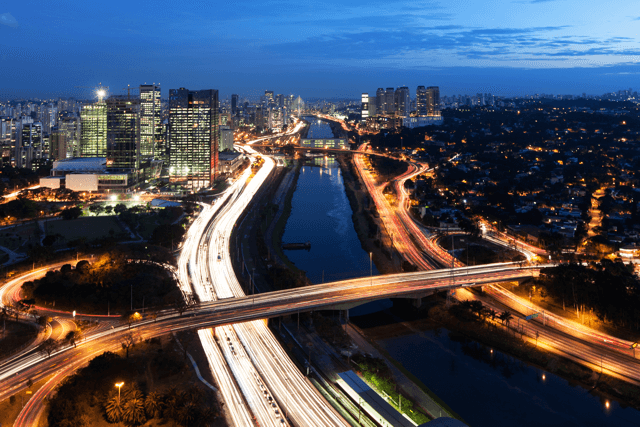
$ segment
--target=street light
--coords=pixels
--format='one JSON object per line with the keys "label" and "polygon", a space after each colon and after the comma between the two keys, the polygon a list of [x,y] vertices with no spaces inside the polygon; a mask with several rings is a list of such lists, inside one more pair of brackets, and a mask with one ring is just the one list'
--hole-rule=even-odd
{"label": "street light", "polygon": [[370,284],[372,287],[372,252],[369,253],[370,257]]}
{"label": "street light", "polygon": [[116,383],[115,385],[118,389],[118,405],[120,405],[120,394],[121,388],[124,384],[124,382],[119,382],[121,383]]}

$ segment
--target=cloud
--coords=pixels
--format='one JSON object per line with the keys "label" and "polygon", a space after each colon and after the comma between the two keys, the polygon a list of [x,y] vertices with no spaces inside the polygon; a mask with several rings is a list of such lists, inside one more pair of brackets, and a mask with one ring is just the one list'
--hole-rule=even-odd
{"label": "cloud", "polygon": [[578,59],[589,61],[620,63],[626,57],[640,57],[640,49],[628,45],[632,39],[625,37],[602,38],[591,36],[571,36],[556,34],[569,27],[557,26],[519,28],[473,28],[450,25],[435,26],[415,25],[389,29],[371,29],[336,31],[326,34],[319,34],[293,41],[263,44],[263,48],[271,55],[284,59],[292,55],[307,62],[326,62],[352,64],[364,61],[368,64],[385,63],[400,66],[408,64],[442,61],[448,64],[458,64],[467,61],[483,61],[489,64],[521,63],[526,58],[537,58],[536,63],[546,66],[563,62],[570,65]]}
{"label": "cloud", "polygon": [[18,27],[18,23],[16,19],[9,13],[2,13],[4,14],[0,14],[0,24],[6,25],[10,27]]}

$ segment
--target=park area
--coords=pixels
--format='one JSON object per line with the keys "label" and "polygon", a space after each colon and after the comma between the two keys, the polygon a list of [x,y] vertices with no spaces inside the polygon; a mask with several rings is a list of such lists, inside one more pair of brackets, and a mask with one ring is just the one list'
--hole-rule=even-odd
{"label": "park area", "polygon": [[45,227],[46,235],[50,235],[57,236],[56,245],[62,245],[84,238],[89,242],[111,237],[120,240],[131,238],[128,232],[120,225],[115,216],[100,216],[98,217],[83,217],[72,220],[63,220],[45,221]]}

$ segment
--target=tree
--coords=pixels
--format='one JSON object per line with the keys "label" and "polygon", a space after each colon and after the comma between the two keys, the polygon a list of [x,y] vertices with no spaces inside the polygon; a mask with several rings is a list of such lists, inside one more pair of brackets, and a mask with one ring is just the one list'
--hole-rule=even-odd
{"label": "tree", "polygon": [[171,246],[175,241],[175,243],[179,242],[182,238],[185,232],[184,228],[178,224],[161,224],[154,229],[152,234],[151,241],[152,243],[167,247]]}
{"label": "tree", "polygon": [[134,389],[126,394],[124,403],[122,406],[122,419],[124,423],[130,426],[135,426],[140,425],[146,422],[145,404],[145,400],[141,392],[136,389]]}
{"label": "tree", "polygon": [[146,414],[148,418],[153,418],[160,415],[161,408],[161,404],[160,395],[156,392],[150,392],[146,397],[144,402],[145,410]]}
{"label": "tree", "polygon": [[129,332],[129,333],[124,335],[122,339],[121,344],[122,348],[126,351],[126,357],[128,360],[129,353],[129,349],[135,346],[136,342],[136,338],[134,337],[133,333]]}
{"label": "tree", "polygon": [[182,425],[187,426],[192,425],[198,417],[198,405],[192,401],[188,401],[183,405],[179,408],[177,415],[177,419]]}
{"label": "tree", "polygon": [[82,214],[82,209],[78,207],[73,207],[63,210],[61,213],[62,218],[65,220],[70,220],[79,218]]}
{"label": "tree", "polygon": [[66,334],[65,339],[69,344],[74,346],[74,348],[76,347],[77,343],[78,342],[82,340],[83,336],[83,334],[81,330],[77,329],[76,330],[70,331]]}
{"label": "tree", "polygon": [[118,203],[113,209],[115,213],[119,215],[120,214],[126,211],[127,211],[127,206],[122,203]]}
{"label": "tree", "polygon": [[122,418],[123,408],[122,401],[118,395],[115,395],[108,399],[105,405],[105,412],[107,420],[112,423],[120,422]]}
{"label": "tree", "polygon": [[105,207],[105,212],[107,215],[111,215],[113,213],[114,209],[115,208],[111,205],[109,205]]}
{"label": "tree", "polygon": [[37,324],[41,326],[44,330],[46,328],[47,324],[51,322],[52,320],[52,318],[48,316],[44,315],[46,316],[42,316],[38,317],[37,322]]}
{"label": "tree", "polygon": [[508,310],[507,311],[503,311],[498,317],[502,322],[504,324],[506,323],[507,328],[508,326],[510,321],[512,320],[513,316]]}
{"label": "tree", "polygon": [[45,354],[50,358],[51,354],[59,348],[59,342],[51,338],[49,338],[42,343],[39,348],[41,352]]}
{"label": "tree", "polygon": [[105,210],[105,207],[102,205],[98,203],[95,203],[90,206],[89,207],[89,211],[95,215],[97,216]]}

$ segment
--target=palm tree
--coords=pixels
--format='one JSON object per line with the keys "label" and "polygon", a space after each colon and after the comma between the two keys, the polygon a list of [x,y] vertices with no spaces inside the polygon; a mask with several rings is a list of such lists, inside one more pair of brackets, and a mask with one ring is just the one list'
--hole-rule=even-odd
{"label": "palm tree", "polygon": [[122,418],[122,406],[120,398],[115,395],[108,399],[105,405],[105,411],[107,420],[112,423],[119,422]]}
{"label": "palm tree", "polygon": [[513,317],[513,315],[508,311],[503,311],[498,317],[503,323],[504,324],[506,323],[507,328],[508,326],[510,321]]}
{"label": "palm tree", "polygon": [[144,402],[145,406],[145,410],[148,418],[153,418],[159,415],[161,408],[161,404],[160,395],[156,392],[150,392],[146,397]]}
{"label": "palm tree", "polygon": [[163,416],[167,418],[176,419],[178,418],[178,410],[182,405],[184,401],[184,393],[173,388],[164,396],[163,402],[164,410]]}
{"label": "palm tree", "polygon": [[132,426],[140,425],[146,422],[145,405],[145,399],[140,391],[135,389],[125,395],[125,400],[122,411],[122,419],[127,425]]}
{"label": "palm tree", "polygon": [[198,405],[192,401],[188,401],[179,409],[177,414],[179,423],[186,427],[193,424],[199,416],[198,411]]}

